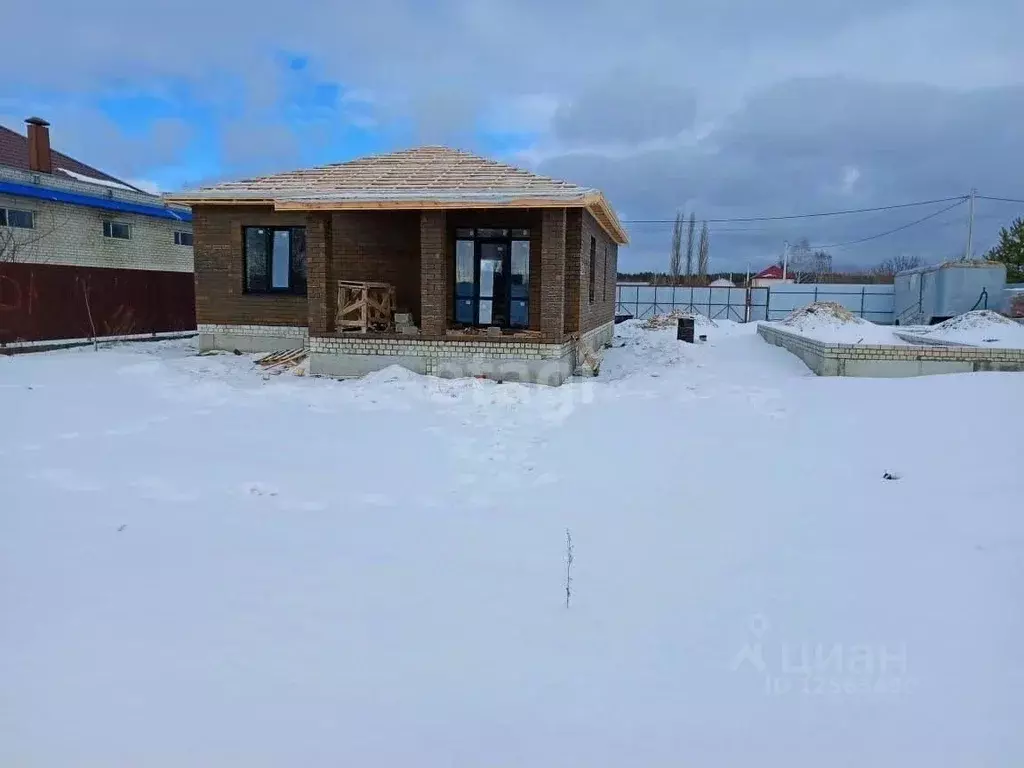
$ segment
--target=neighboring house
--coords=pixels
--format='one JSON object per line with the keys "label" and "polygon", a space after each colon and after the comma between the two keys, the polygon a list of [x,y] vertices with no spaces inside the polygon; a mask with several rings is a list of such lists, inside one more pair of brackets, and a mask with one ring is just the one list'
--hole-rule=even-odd
{"label": "neighboring house", "polygon": [[763,287],[781,284],[793,284],[795,281],[787,276],[784,280],[783,273],[783,268],[777,264],[773,264],[764,269],[751,278],[750,285],[754,287]]}
{"label": "neighboring house", "polygon": [[[167,200],[192,206],[194,216],[198,323],[201,347],[253,351],[308,347],[311,373],[350,377],[396,364],[420,372],[446,376],[482,376],[559,384],[580,366],[594,363],[595,352],[612,338],[618,246],[628,239],[615,213],[599,191],[544,177],[462,151],[439,147],[425,147],[343,163],[236,182],[168,196]],[[412,315],[412,324],[395,331],[344,333],[338,320],[340,281],[378,282],[393,285],[397,311]]]}
{"label": "neighboring house", "polygon": [[734,282],[728,279],[724,278],[719,278],[709,283],[709,287],[720,287],[731,288],[736,287]]}
{"label": "neighboring house", "polygon": [[39,118],[29,118],[26,136],[0,126],[0,347],[7,351],[55,341],[195,329],[191,213],[185,208],[168,206],[162,199],[51,148],[48,124]]}

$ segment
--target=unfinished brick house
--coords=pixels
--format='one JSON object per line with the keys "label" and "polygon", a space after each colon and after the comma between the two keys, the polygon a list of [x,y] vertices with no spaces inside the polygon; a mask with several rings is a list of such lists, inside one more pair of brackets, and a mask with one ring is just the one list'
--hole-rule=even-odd
{"label": "unfinished brick house", "polygon": [[220,185],[169,196],[168,201],[192,205],[194,240],[197,317],[201,348],[259,352],[307,347],[311,372],[339,377],[356,376],[396,364],[417,372],[446,376],[475,376],[558,384],[582,366],[612,337],[617,250],[628,238],[610,205],[599,191],[544,177],[465,152],[439,147],[427,147]]}

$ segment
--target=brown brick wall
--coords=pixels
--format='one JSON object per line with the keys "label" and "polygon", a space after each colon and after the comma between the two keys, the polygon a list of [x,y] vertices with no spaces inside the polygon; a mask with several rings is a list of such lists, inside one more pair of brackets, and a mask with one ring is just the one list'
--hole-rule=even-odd
{"label": "brown brick wall", "polygon": [[[389,283],[395,286],[397,307],[401,311],[412,312],[417,323],[421,322],[420,272],[420,211],[346,211],[333,213],[331,223],[332,257],[330,267],[330,280],[348,280]],[[332,318],[336,301],[336,290],[331,290]]]}
{"label": "brown brick wall", "polygon": [[196,320],[200,324],[307,325],[309,316],[307,297],[281,294],[245,294],[243,288],[242,226],[307,226],[307,249],[311,234],[306,215],[299,212],[275,212],[270,207],[250,206],[200,206],[192,207],[193,217],[196,299]]}
{"label": "brown brick wall", "polygon": [[317,335],[327,332],[331,327],[335,299],[332,291],[327,290],[332,272],[331,263],[332,244],[330,214],[311,214],[307,227],[307,279],[308,321],[310,334]]}
{"label": "brown brick wall", "polygon": [[[579,294],[580,331],[584,333],[614,320],[615,282],[617,271],[617,245],[607,234],[589,212],[584,210],[582,214],[582,248],[580,269]],[[589,302],[590,256],[590,248],[591,236],[596,242],[596,273],[594,303]]]}
{"label": "brown brick wall", "polygon": [[448,311],[445,305],[448,296],[446,262],[446,216],[444,211],[425,210],[419,213],[420,232],[419,236],[420,256],[421,306],[420,328],[426,334],[444,334]]}
{"label": "brown brick wall", "polygon": [[566,232],[565,303],[564,312],[566,333],[575,333],[579,331],[580,313],[580,292],[583,229],[582,209],[578,208],[566,209]]}
{"label": "brown brick wall", "polygon": [[566,228],[566,209],[544,209],[542,215],[542,239],[540,272],[541,276],[541,330],[546,341],[559,342],[564,337],[565,315],[564,303],[565,299]]}

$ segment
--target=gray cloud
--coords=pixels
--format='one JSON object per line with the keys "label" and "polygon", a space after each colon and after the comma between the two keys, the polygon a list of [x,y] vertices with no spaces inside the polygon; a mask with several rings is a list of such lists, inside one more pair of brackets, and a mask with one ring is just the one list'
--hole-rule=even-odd
{"label": "gray cloud", "polygon": [[577,96],[563,103],[554,115],[552,128],[556,137],[565,142],[620,142],[634,143],[675,135],[692,127],[696,114],[696,98],[694,92],[686,87],[667,82],[650,73],[619,71],[611,74],[601,82],[589,86]]}
{"label": "gray cloud", "polygon": [[[700,217],[721,218],[857,208],[966,194],[972,186],[990,194],[1020,194],[1020,181],[1008,168],[1024,155],[1024,134],[1015,127],[1024,124],[1024,85],[961,91],[919,85],[870,83],[841,78],[795,79],[752,95],[746,105],[696,144],[656,149],[619,158],[587,153],[553,156],[541,164],[541,171],[601,186],[624,213],[633,218],[670,218],[677,209],[695,210]],[[768,223],[715,225],[714,252],[719,268],[742,268],[748,260],[762,262],[780,249],[782,241],[806,236],[822,244],[848,241],[899,226],[942,206],[857,216]],[[849,263],[871,262],[896,249],[935,259],[958,253],[963,246],[965,207],[895,236],[836,251],[836,258]],[[669,226],[638,224],[631,228],[634,241],[630,259],[636,265],[661,266],[668,248]],[[996,203],[979,203],[978,242],[983,247],[1014,210]]]}
{"label": "gray cloud", "polygon": [[[63,22],[51,28],[45,57],[31,36],[9,36],[4,45],[14,70],[0,87],[0,110],[21,117],[36,110],[25,93],[79,94],[126,84],[143,92],[186,88],[213,118],[228,173],[255,173],[300,161],[300,149],[335,135],[326,121],[297,127],[274,113],[272,105],[286,94],[278,64],[287,52],[308,56],[320,79],[362,91],[369,106],[333,119],[388,129],[410,125],[417,139],[489,148],[476,129],[525,137],[541,171],[603,187],[620,210],[632,218],[669,217],[679,206],[717,217],[866,206],[960,193],[971,186],[1021,197],[1019,165],[1024,50],[1017,31],[1024,26],[1024,5],[1017,0],[889,0],[689,1],[525,0],[376,0],[372,4],[308,0],[299,7],[266,2],[179,0],[173,23],[130,0],[50,0],[46,8]],[[115,127],[85,110],[82,122],[55,118],[64,146],[113,172],[137,176],[180,155],[183,128],[160,128],[133,144]],[[805,235],[820,242],[852,239],[913,218],[905,213],[755,227],[753,232],[715,232],[712,258],[732,266],[777,250],[782,239]],[[959,238],[957,213],[869,247],[849,250],[851,260],[872,260],[889,248],[918,248],[943,256]],[[636,226],[625,263],[658,265],[667,246],[667,228]],[[1014,210],[981,206],[981,239]]]}

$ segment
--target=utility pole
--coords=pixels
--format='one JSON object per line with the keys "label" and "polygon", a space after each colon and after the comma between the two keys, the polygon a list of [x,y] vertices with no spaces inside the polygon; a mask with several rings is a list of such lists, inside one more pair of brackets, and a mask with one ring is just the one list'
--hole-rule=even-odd
{"label": "utility pole", "polygon": [[969,213],[968,230],[967,243],[965,255],[965,260],[969,261],[972,257],[973,224],[974,224],[976,189],[972,188],[970,191],[969,202]]}
{"label": "utility pole", "polygon": [[789,245],[788,241],[784,241],[783,268],[782,279],[784,282],[787,278],[788,264],[788,255]]}

